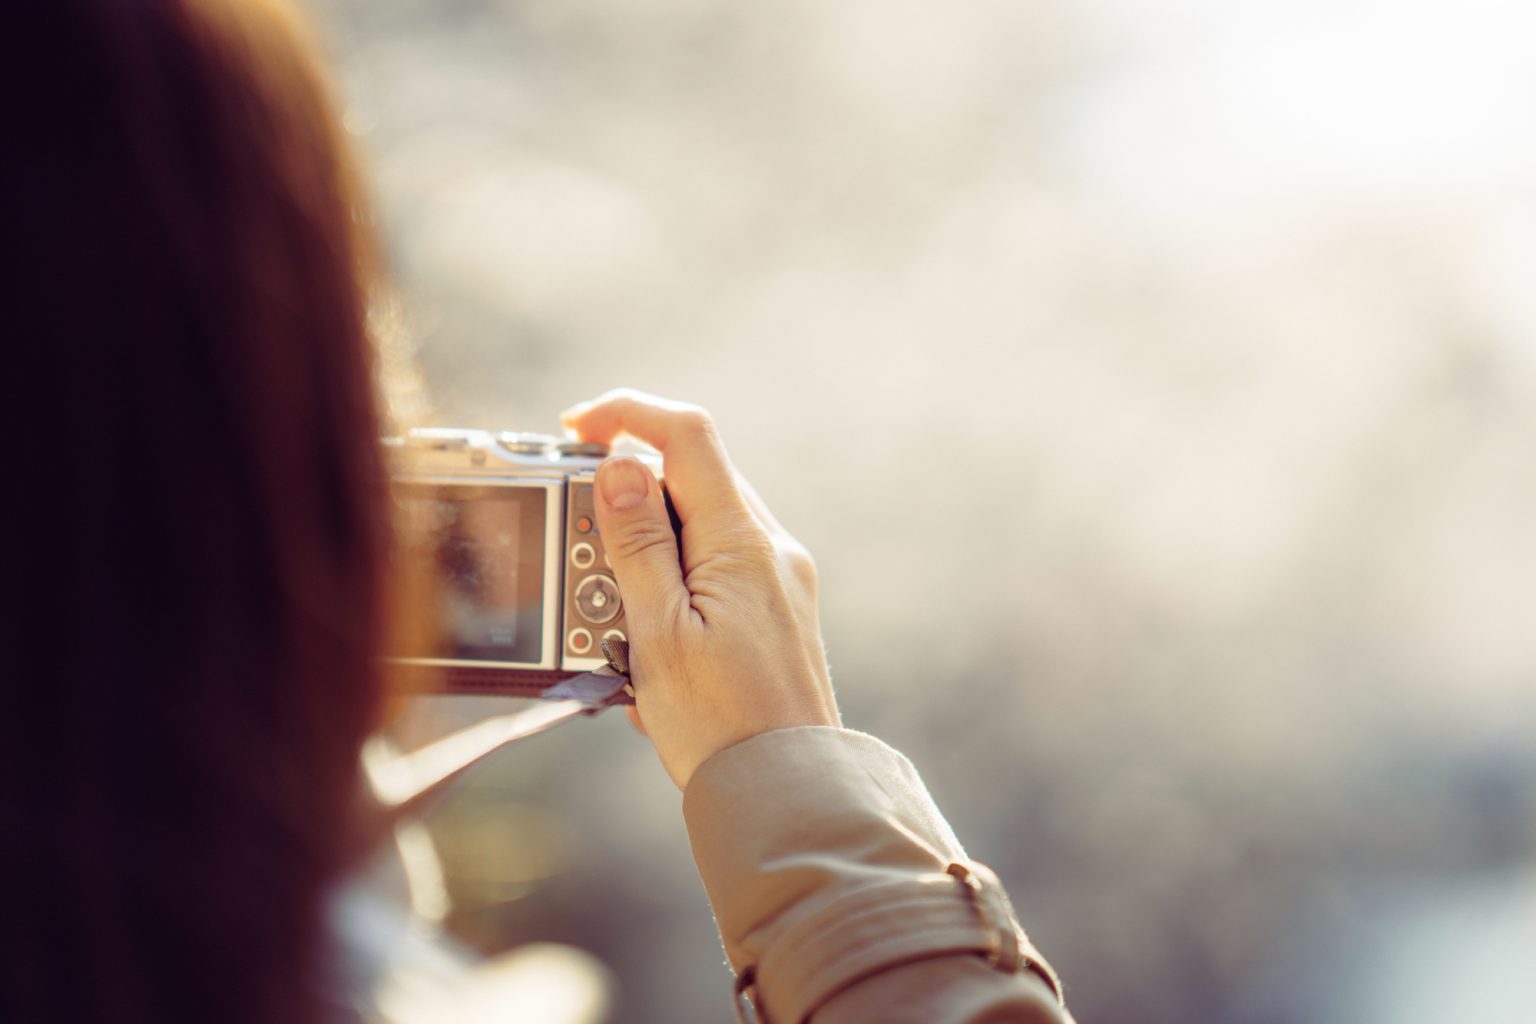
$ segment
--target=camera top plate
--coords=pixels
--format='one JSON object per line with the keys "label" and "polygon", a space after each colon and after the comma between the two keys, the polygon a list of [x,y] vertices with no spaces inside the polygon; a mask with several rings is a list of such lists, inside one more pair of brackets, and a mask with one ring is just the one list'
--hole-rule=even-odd
{"label": "camera top plate", "polygon": [[[396,468],[414,475],[433,473],[456,473],[531,476],[555,478],[593,472],[610,450],[607,445],[582,442],[547,434],[502,432],[457,428],[417,428],[400,437],[385,438],[382,444],[404,464]],[[660,463],[647,453],[636,456],[647,462]]]}

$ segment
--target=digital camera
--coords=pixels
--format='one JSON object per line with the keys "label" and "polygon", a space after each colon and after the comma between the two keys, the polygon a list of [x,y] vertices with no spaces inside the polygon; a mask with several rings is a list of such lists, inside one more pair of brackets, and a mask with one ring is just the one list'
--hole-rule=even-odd
{"label": "digital camera", "polygon": [[[532,694],[569,677],[606,664],[601,644],[608,639],[627,640],[623,602],[598,530],[594,504],[594,474],[608,447],[540,435],[461,429],[417,429],[400,438],[385,438],[403,558],[422,582],[392,642],[391,661],[400,668],[435,673],[449,691]],[[640,456],[660,475],[659,459]]]}

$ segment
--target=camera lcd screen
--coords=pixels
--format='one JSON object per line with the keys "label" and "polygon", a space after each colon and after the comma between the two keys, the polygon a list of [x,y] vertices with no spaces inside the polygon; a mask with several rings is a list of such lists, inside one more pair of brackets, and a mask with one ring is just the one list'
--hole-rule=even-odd
{"label": "camera lcd screen", "polygon": [[405,630],[403,657],[488,662],[538,663],[541,653],[546,495],[542,488],[411,484],[398,487],[397,498],[404,521],[407,558],[425,575],[434,599],[416,613],[429,617]]}

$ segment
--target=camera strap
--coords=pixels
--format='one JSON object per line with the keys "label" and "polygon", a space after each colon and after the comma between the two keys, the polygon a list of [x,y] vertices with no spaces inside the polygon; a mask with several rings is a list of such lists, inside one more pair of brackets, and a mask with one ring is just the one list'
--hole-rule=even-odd
{"label": "camera strap", "polygon": [[505,696],[552,701],[579,701],[591,714],[614,704],[633,704],[633,692],[629,685],[628,670],[628,642],[615,638],[602,640],[600,646],[608,663],[590,672],[576,674],[556,671],[508,671],[492,668],[455,666],[421,692],[461,695]]}
{"label": "camera strap", "polygon": [[527,708],[483,720],[408,753],[397,752],[382,742],[370,741],[363,751],[364,770],[376,801],[393,819],[416,813],[462,773],[502,747],[582,715],[594,715],[608,707],[634,703],[628,672],[628,642],[604,640],[601,645],[608,663],[591,672],[559,678],[552,685],[544,680],[521,677],[495,685],[456,685],[451,676],[445,689],[448,693],[499,694],[538,699]]}

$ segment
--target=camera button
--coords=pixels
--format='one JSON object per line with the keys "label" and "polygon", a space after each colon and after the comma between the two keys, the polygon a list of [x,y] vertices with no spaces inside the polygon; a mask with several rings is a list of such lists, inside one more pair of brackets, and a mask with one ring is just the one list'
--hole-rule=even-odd
{"label": "camera button", "polygon": [[579,654],[587,653],[592,648],[593,642],[592,634],[584,628],[578,627],[571,630],[568,636],[568,644],[571,650]]}
{"label": "camera button", "polygon": [[602,458],[608,456],[610,449],[608,445],[597,443],[568,441],[557,445],[557,450],[562,457],[583,457]]}
{"label": "camera button", "polygon": [[549,454],[560,440],[552,435],[531,433],[502,432],[496,436],[497,443],[506,451],[516,454],[539,455]]}
{"label": "camera button", "polygon": [[590,568],[596,561],[595,549],[590,544],[583,542],[575,545],[571,550],[571,559],[574,565],[582,569]]}
{"label": "camera button", "polygon": [[603,642],[612,641],[627,642],[627,636],[622,630],[616,629],[609,629],[603,633],[601,638]]}
{"label": "camera button", "polygon": [[593,519],[589,516],[583,515],[577,518],[575,524],[576,530],[580,533],[584,534],[592,531],[594,527]]}
{"label": "camera button", "polygon": [[622,610],[622,603],[617,586],[612,577],[602,574],[595,574],[587,577],[578,584],[574,594],[574,602],[582,617],[593,623],[601,624],[613,621]]}

